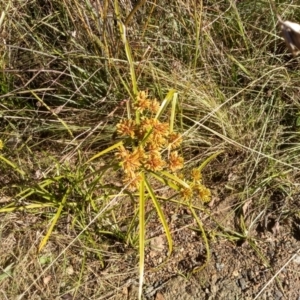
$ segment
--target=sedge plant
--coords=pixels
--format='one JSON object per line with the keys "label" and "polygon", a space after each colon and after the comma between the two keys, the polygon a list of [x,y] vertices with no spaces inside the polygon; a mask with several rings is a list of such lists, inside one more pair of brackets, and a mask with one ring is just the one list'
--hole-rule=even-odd
{"label": "sedge plant", "polygon": [[[175,118],[175,109],[178,96],[176,92],[172,89],[161,103],[156,99],[151,99],[146,91],[139,91],[134,100],[129,106],[134,117],[133,119],[123,118],[116,126],[117,133],[121,141],[93,156],[88,163],[111,151],[115,151],[115,158],[118,163],[118,167],[123,171],[123,185],[133,197],[138,197],[139,233],[139,269],[140,279],[139,298],[141,298],[144,273],[145,249],[145,230],[146,226],[145,209],[149,199],[152,203],[162,224],[168,243],[168,258],[172,252],[173,244],[169,227],[160,202],[155,192],[154,183],[157,184],[157,181],[173,190],[175,194],[171,197],[178,196],[182,200],[184,205],[190,209],[199,227],[206,246],[207,260],[209,259],[209,251],[208,242],[201,221],[198,217],[193,205],[193,199],[200,199],[203,203],[211,201],[211,191],[202,182],[202,169],[216,154],[207,159],[201,166],[192,170],[189,178],[184,178],[180,171],[184,166],[184,159],[180,153],[180,149],[183,139],[182,135],[174,130]],[[165,109],[172,103],[170,113],[169,122],[163,122]],[[114,162],[111,166],[115,166]]]}
{"label": "sedge plant", "polygon": [[120,74],[120,78],[125,88],[130,95],[130,100],[126,101],[127,117],[120,120],[116,126],[116,131],[120,141],[90,158],[88,163],[114,150],[118,167],[123,171],[123,185],[131,195],[131,198],[138,197],[139,235],[139,298],[141,300],[144,274],[146,223],[145,212],[149,199],[153,205],[164,230],[168,244],[168,257],[172,254],[173,243],[169,227],[160,202],[154,188],[157,181],[174,191],[191,211],[199,227],[206,246],[207,260],[209,260],[209,245],[201,221],[198,217],[193,205],[193,199],[200,198],[204,203],[211,200],[211,192],[202,182],[202,170],[205,165],[218,154],[215,154],[209,158],[198,168],[192,170],[190,179],[184,178],[180,172],[184,166],[184,159],[181,150],[183,136],[175,130],[176,118],[176,109],[178,105],[178,93],[174,90],[170,90],[161,103],[155,98],[151,98],[147,91],[139,90],[129,43],[126,36],[126,27],[121,20],[118,2],[115,0],[115,11],[119,26],[120,33],[129,65],[131,81],[131,87],[127,84]]}

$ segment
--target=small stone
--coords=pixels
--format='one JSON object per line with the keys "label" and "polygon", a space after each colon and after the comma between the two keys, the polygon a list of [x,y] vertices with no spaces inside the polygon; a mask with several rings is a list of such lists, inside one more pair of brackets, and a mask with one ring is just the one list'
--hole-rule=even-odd
{"label": "small stone", "polygon": [[241,288],[243,292],[246,288],[247,290],[247,285],[245,279],[244,278],[240,278],[238,281],[240,288],[241,286]]}
{"label": "small stone", "polygon": [[153,238],[152,238],[150,242],[150,246],[152,250],[157,252],[161,252],[163,251],[165,247],[164,238],[163,236],[158,236]]}
{"label": "small stone", "polygon": [[278,300],[282,299],[283,295],[279,290],[276,290],[274,296],[274,300]]}
{"label": "small stone", "polygon": [[210,289],[212,295],[216,295],[218,288],[216,285],[212,285]]}
{"label": "small stone", "polygon": [[124,286],[122,289],[123,296],[124,295],[127,299],[128,293],[129,295],[129,290],[127,286]]}
{"label": "small stone", "polygon": [[154,258],[156,255],[157,254],[156,251],[150,251],[149,256],[150,258]]}
{"label": "small stone", "polygon": [[299,264],[300,264],[300,255],[296,255],[294,259],[293,260],[294,263]]}
{"label": "small stone", "polygon": [[216,283],[218,278],[216,274],[213,274],[211,278],[211,285],[215,285]]}
{"label": "small stone", "polygon": [[69,275],[73,275],[74,274],[74,270],[72,266],[71,265],[66,268],[66,273]]}
{"label": "small stone", "polygon": [[52,276],[50,275],[45,277],[44,276],[43,281],[44,285],[48,285],[51,280]]}
{"label": "small stone", "polygon": [[224,264],[220,263],[216,263],[216,268],[219,272],[220,271],[224,268]]}
{"label": "small stone", "polygon": [[247,275],[249,279],[249,280],[254,281],[255,277],[254,276],[254,272],[252,270],[248,270]]}

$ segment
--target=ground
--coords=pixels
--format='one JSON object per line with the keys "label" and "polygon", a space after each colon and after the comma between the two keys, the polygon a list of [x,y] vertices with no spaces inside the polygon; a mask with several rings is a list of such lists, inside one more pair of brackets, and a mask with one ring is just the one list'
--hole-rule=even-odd
{"label": "ground", "polygon": [[[296,228],[287,222],[280,224],[272,223],[272,227],[257,225],[255,229],[248,233],[251,238],[233,242],[221,237],[216,237],[210,240],[211,258],[204,270],[192,274],[191,272],[202,263],[205,250],[200,235],[186,228],[194,225],[188,221],[188,216],[181,215],[186,225],[175,231],[176,240],[178,245],[169,263],[161,269],[146,274],[146,284],[145,295],[147,299],[248,299],[296,299],[300,299],[300,275],[298,271],[300,262],[299,233]],[[150,265],[154,261],[161,262],[160,247],[156,250],[150,251],[148,258]],[[224,207],[224,203],[214,203],[213,209],[217,211],[218,206]],[[161,245],[162,243],[158,236],[156,243]],[[268,219],[266,215],[266,222],[272,222]],[[223,209],[223,214],[227,213]]]}
{"label": "ground", "polygon": [[[197,230],[195,220],[186,208],[168,203],[164,206],[164,212],[169,214],[170,227],[174,242],[174,251],[167,260],[167,242],[161,226],[154,214],[149,217],[147,238],[149,242],[146,248],[146,262],[145,266],[144,299],[162,300],[175,299],[189,300],[196,299],[296,299],[300,299],[300,277],[299,270],[300,260],[299,237],[299,224],[282,217],[277,221],[273,219],[272,211],[265,213],[264,223],[256,222],[243,238],[235,234],[228,228],[233,228],[236,217],[231,211],[236,198],[231,196],[224,199],[217,196],[207,208],[212,214],[207,216],[207,210],[198,214],[205,226],[210,248],[210,258],[205,266],[206,251],[202,236]],[[4,296],[15,284],[21,293],[27,290],[31,293],[30,299],[45,299],[51,295],[55,295],[54,299],[137,299],[138,282],[137,261],[137,251],[117,241],[113,242],[108,239],[108,243],[102,250],[101,254],[105,256],[103,266],[96,252],[92,255],[92,249],[86,249],[79,239],[75,240],[66,216],[65,238],[58,232],[54,232],[43,252],[38,256],[36,249],[41,233],[38,228],[35,233],[35,224],[41,219],[31,217],[30,221],[23,213],[8,214],[3,220],[1,234],[1,260],[9,275],[1,280],[0,288]],[[297,203],[300,198],[289,199],[280,194],[276,194],[273,200],[283,207]],[[225,224],[223,236],[212,220]],[[82,270],[84,258],[86,262],[86,270]],[[6,298],[9,299],[28,299],[25,292],[24,298]],[[54,258],[55,253],[60,253],[60,258]],[[13,279],[11,284],[10,275],[20,280]],[[39,280],[32,286],[33,279]],[[244,210],[249,210],[249,204]],[[38,270],[44,271],[39,275]],[[52,268],[48,268],[49,261]],[[203,266],[202,270],[196,270]]]}

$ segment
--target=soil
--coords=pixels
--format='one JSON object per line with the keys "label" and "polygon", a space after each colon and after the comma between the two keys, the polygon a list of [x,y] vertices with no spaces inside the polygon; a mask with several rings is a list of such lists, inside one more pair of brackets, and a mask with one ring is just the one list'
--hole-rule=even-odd
{"label": "soil", "polygon": [[[167,244],[163,232],[158,227],[158,220],[150,221],[148,225],[151,229],[150,243],[146,258],[144,299],[169,300],[177,299],[182,300],[203,299],[207,300],[232,299],[255,299],[274,300],[289,299],[300,300],[300,262],[299,223],[297,219],[292,221],[287,217],[277,215],[280,208],[283,212],[283,207],[292,207],[300,200],[296,194],[293,200],[289,200],[279,193],[275,192],[271,197],[271,201],[276,201],[277,210],[266,209],[259,221],[245,222],[250,232],[246,231],[244,236],[235,235],[230,231],[231,241],[225,230],[223,238],[220,234],[213,236],[216,229],[208,216],[203,212],[198,215],[205,225],[209,241],[210,253],[210,260],[205,266],[205,259],[207,255],[201,234],[195,230],[197,225],[188,211],[182,208],[178,210],[170,207],[165,207],[165,211],[171,215],[170,222],[175,245],[173,253],[169,260],[165,263]],[[222,201],[218,197],[210,207],[216,220],[229,228],[236,228],[237,223],[237,214],[232,213],[236,197],[227,197]],[[136,299],[138,282],[131,283],[126,294],[128,299]],[[243,207],[245,215],[250,216],[251,204],[245,202]],[[198,272],[192,272],[201,266],[205,267]],[[154,268],[162,263],[162,268]]]}
{"label": "soil", "polygon": [[[300,198],[299,194],[287,195],[275,190],[270,191],[267,206],[259,210],[254,198],[241,202],[237,195],[221,194],[226,185],[212,188],[213,196],[212,202],[197,211],[208,239],[210,258],[206,261],[208,255],[203,236],[191,212],[182,205],[166,202],[162,207],[171,231],[174,244],[171,256],[167,258],[168,244],[160,222],[150,202],[147,208],[147,240],[143,298],[149,300],[190,300],[194,299],[215,300],[229,299],[300,300],[300,223],[297,217],[298,205]],[[102,299],[129,300],[137,299],[138,283],[138,259],[136,249],[127,248],[122,241],[110,241],[105,247],[100,239],[95,248],[86,249],[79,239],[73,242],[77,235],[68,224],[68,217],[52,236],[38,261],[35,246],[41,238],[34,226],[40,222],[38,217],[30,219],[21,213],[7,215],[7,221],[3,220],[1,227],[1,239],[0,260],[3,267],[7,266],[11,261],[20,266],[14,273],[17,281],[15,290],[20,294],[32,284],[32,274],[39,278],[41,259],[58,255],[68,247],[66,256],[61,256],[39,282],[40,290],[33,290],[37,294],[29,299],[49,299],[50,295],[55,295],[51,299],[85,299],[98,300]],[[10,277],[0,282],[0,291],[8,292],[11,286]],[[99,249],[101,244],[104,265],[100,263],[99,256],[95,255]],[[84,272],[82,268],[83,254],[85,248]],[[7,299],[19,299],[16,297],[7,297]]]}
{"label": "soil", "polygon": [[[154,295],[148,286],[148,299],[178,299],[182,300],[203,299],[270,299],[274,299],[278,300],[283,299],[300,299],[300,277],[299,272],[300,256],[297,252],[300,244],[294,239],[287,239],[281,242],[270,245],[266,249],[269,254],[268,258],[272,261],[271,266],[264,265],[257,257],[257,253],[253,253],[253,249],[246,243],[240,247],[234,246],[226,241],[222,242],[218,242],[212,247],[213,254],[208,267],[204,271],[187,278],[182,275],[175,275],[165,282],[160,287],[153,288]],[[155,287],[159,283],[155,283],[151,286]]]}

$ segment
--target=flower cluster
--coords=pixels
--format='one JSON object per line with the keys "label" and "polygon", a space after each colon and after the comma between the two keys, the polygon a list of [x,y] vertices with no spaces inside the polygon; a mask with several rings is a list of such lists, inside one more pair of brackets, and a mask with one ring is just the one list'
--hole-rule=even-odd
{"label": "flower cluster", "polygon": [[[137,96],[133,106],[134,112],[140,114],[138,121],[131,119],[123,119],[116,126],[118,135],[125,138],[130,138],[132,149],[127,149],[123,146],[120,147],[116,155],[124,172],[124,183],[128,184],[131,190],[135,190],[138,186],[141,179],[140,171],[147,170],[155,172],[162,170],[165,168],[173,172],[177,171],[183,167],[184,160],[176,150],[182,143],[182,138],[180,134],[175,132],[170,132],[170,127],[168,123],[159,121],[154,115],[159,111],[160,105],[157,99],[149,99],[147,91],[140,91]],[[163,149],[169,149],[164,157],[161,153]]]}
{"label": "flower cluster", "polygon": [[208,203],[211,199],[211,192],[202,182],[202,175],[199,169],[193,169],[191,173],[192,180],[189,184],[190,188],[183,188],[181,191],[181,195],[183,199],[187,201],[193,199],[199,199],[204,203]]}

